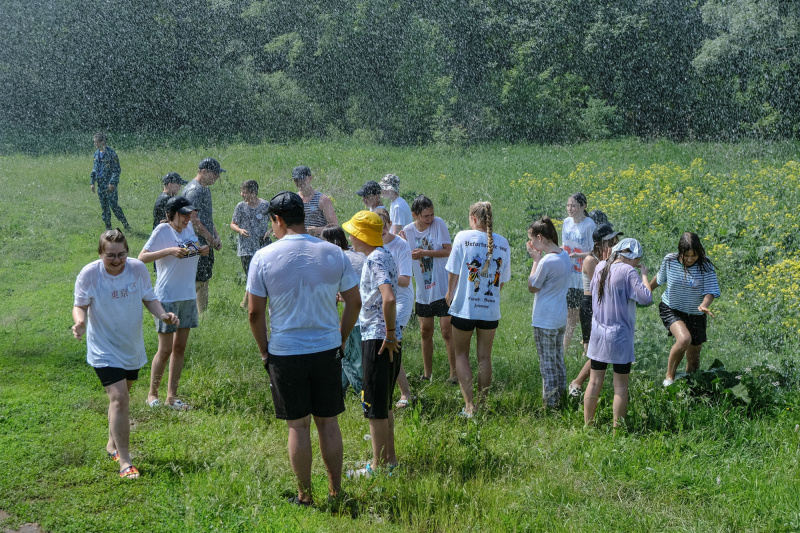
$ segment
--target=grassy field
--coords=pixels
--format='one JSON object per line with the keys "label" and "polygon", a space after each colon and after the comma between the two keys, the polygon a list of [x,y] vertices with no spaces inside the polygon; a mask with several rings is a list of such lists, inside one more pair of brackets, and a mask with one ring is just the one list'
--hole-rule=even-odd
{"label": "grassy field", "polygon": [[[191,180],[202,157],[216,156],[228,171],[212,188],[216,223],[224,242],[211,283],[209,309],[190,336],[180,393],[196,409],[182,413],[145,407],[149,365],[132,391],[132,451],[141,479],[123,484],[105,454],[107,398],[85,359],[85,344],[70,337],[73,284],[79,269],[96,258],[96,241],[103,228],[98,205],[88,186],[92,147],[87,135],[85,153],[0,156],[0,509],[12,515],[0,527],[37,522],[50,531],[253,531],[378,529],[392,531],[575,531],[590,528],[600,531],[800,531],[800,417],[796,369],[800,323],[800,264],[797,211],[800,180],[797,144],[679,144],[630,140],[571,146],[483,146],[466,149],[385,147],[355,143],[141,148],[110,143],[119,153],[123,170],[119,200],[134,228],[127,237],[136,256],[150,233],[152,204],[161,189],[160,176],[172,170]],[[494,202],[494,228],[512,244],[512,279],[502,294],[503,317],[493,350],[494,380],[488,409],[469,423],[455,417],[463,403],[458,388],[446,384],[446,359],[437,333],[433,383],[414,386],[417,405],[397,415],[397,446],[402,468],[391,477],[343,482],[360,516],[332,516],[326,508],[298,509],[283,502],[296,489],[286,453],[286,424],[275,419],[265,375],[240,302],[243,289],[233,233],[227,228],[243,179],[259,180],[262,198],[291,187],[290,169],[301,163],[313,168],[316,187],[332,196],[341,223],[361,207],[355,192],[364,181],[392,172],[400,176],[404,195],[426,193],[454,234],[467,226],[467,207],[477,199]],[[737,399],[723,381],[682,380],[666,391],[661,386],[670,344],[654,308],[639,308],[628,430],[612,435],[609,384],[600,403],[597,428],[584,429],[581,403],[573,399],[559,412],[541,410],[541,381],[530,321],[532,298],[524,286],[530,263],[523,246],[530,217],[545,213],[561,220],[567,196],[580,190],[623,231],[643,241],[647,264],[655,268],[685,230],[697,231],[718,268],[722,291],[701,359],[702,369],[718,358],[749,393],[750,404]],[[341,419],[346,469],[369,459],[368,427],[354,396]],[[418,325],[412,322],[404,340],[404,363],[411,377],[421,373]],[[314,492],[324,502],[326,477],[315,445]],[[567,354],[568,375],[573,377],[583,362],[577,342]],[[150,358],[156,349],[156,334],[145,320],[145,340]]]}

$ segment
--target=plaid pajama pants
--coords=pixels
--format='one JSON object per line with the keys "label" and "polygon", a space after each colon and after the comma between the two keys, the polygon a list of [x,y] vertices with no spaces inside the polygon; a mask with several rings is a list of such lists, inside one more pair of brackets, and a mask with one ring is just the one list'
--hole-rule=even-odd
{"label": "plaid pajama pants", "polygon": [[543,385],[543,402],[548,407],[558,407],[562,394],[566,389],[566,371],[564,357],[563,338],[567,326],[556,329],[547,329],[534,327],[534,335],[539,359]]}

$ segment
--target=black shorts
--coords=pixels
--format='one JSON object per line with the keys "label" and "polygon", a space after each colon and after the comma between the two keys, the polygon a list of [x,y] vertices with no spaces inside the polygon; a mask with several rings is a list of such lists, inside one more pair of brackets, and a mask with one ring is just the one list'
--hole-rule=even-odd
{"label": "black shorts", "polygon": [[583,290],[575,288],[569,288],[566,296],[568,309],[579,309],[583,295]]}
{"label": "black shorts", "polygon": [[391,363],[387,351],[378,355],[383,339],[362,340],[362,368],[363,374],[362,405],[365,418],[372,419],[387,419],[392,406],[392,396],[401,365],[401,351],[395,352]]}
{"label": "black shorts", "polygon": [[582,336],[582,340],[584,344],[588,344],[590,340],[592,318],[593,314],[592,305],[592,296],[584,294],[583,293],[580,308],[580,321]]}
{"label": "black shorts", "polygon": [[196,282],[205,282],[211,279],[213,273],[214,257],[214,252],[211,248],[208,256],[199,256],[199,260],[197,269],[196,278]]}
{"label": "black shorts", "polygon": [[310,414],[319,417],[333,417],[342,413],[345,409],[341,386],[341,361],[338,347],[326,351],[308,354],[282,356],[268,355],[268,366],[272,396],[277,418],[284,420],[295,420],[303,418]]}
{"label": "black shorts", "polygon": [[415,303],[415,311],[418,317],[426,318],[429,317],[444,317],[449,316],[449,307],[447,304],[445,299],[440,299],[427,304]]}
{"label": "black shorts", "polygon": [[451,316],[451,325],[455,328],[464,331],[470,332],[476,329],[491,330],[496,329],[499,325],[499,320],[492,321],[476,320],[466,319],[455,316]]}
{"label": "black shorts", "polygon": [[[619,374],[629,374],[631,369],[631,363],[624,364],[613,364],[613,369],[614,373]],[[592,370],[604,371],[607,369],[608,363],[596,361],[590,359],[590,366]]]}
{"label": "black shorts", "polygon": [[659,305],[659,315],[668,332],[668,336],[672,336],[670,329],[671,325],[678,321],[683,321],[691,335],[691,345],[698,346],[706,342],[707,338],[706,330],[707,324],[707,318],[705,314],[699,315],[690,315],[672,308],[661,302]]}
{"label": "black shorts", "polygon": [[123,380],[134,381],[138,380],[139,369],[131,370],[127,370],[116,367],[93,367],[104,388],[108,386]]}

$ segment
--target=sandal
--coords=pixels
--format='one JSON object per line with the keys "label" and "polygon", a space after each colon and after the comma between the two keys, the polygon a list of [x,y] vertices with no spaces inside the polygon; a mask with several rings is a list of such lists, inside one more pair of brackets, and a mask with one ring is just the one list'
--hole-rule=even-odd
{"label": "sandal", "polygon": [[176,398],[173,403],[166,405],[171,409],[179,411],[187,411],[191,409],[190,405]]}
{"label": "sandal", "polygon": [[139,478],[140,474],[137,468],[132,465],[119,472],[120,478],[125,479],[135,479]]}
{"label": "sandal", "polygon": [[581,387],[572,383],[571,383],[569,387],[569,396],[574,397],[580,397],[582,392],[582,391]]}
{"label": "sandal", "polygon": [[401,399],[396,402],[395,407],[397,409],[401,409],[405,408],[409,406],[409,400],[403,399]]}
{"label": "sandal", "polygon": [[107,452],[108,457],[114,461],[114,462],[118,462],[120,457],[119,453],[116,449],[112,452]]}
{"label": "sandal", "polygon": [[287,498],[287,503],[288,503],[302,507],[311,507],[313,504],[313,500],[305,501],[300,500],[298,496],[293,496],[289,498]]}
{"label": "sandal", "polygon": [[147,405],[151,408],[156,408],[162,405],[159,399],[157,398],[150,401],[146,401]]}

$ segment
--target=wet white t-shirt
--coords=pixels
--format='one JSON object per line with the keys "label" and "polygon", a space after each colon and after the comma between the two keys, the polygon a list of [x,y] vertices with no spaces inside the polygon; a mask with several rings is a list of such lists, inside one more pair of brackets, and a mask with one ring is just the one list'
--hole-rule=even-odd
{"label": "wet white t-shirt", "polygon": [[342,343],[336,299],[336,294],[358,286],[359,280],[349,260],[338,246],[306,234],[288,235],[255,253],[248,274],[247,291],[254,295],[268,298],[270,334],[269,339],[269,354],[279,356],[317,353],[338,347]]}
{"label": "wet white t-shirt", "polygon": [[453,243],[453,247],[446,266],[448,272],[460,275],[449,313],[454,316],[471,320],[495,321],[501,318],[499,305],[500,285],[510,280],[510,249],[507,240],[499,234],[493,233],[494,246],[487,272],[482,274],[483,266],[487,259],[488,243],[486,232],[475,230],[467,230],[457,233]]}
{"label": "wet white t-shirt", "polygon": [[558,329],[566,325],[568,313],[566,297],[570,282],[572,264],[566,251],[562,251],[557,254],[553,253],[545,254],[540,261],[534,274],[529,277],[529,285],[541,289],[534,296],[532,315],[532,326],[545,329]]}
{"label": "wet white t-shirt", "polygon": [[[447,290],[447,273],[446,269],[447,257],[425,257],[411,261],[414,274],[414,282],[416,286],[416,302],[422,304],[429,304],[445,297]],[[440,217],[434,217],[433,223],[424,231],[420,232],[414,223],[408,224],[403,230],[410,249],[441,250],[444,244],[450,244],[451,240],[446,223]]]}
{"label": "wet white t-shirt", "polygon": [[[587,217],[578,224],[574,222],[571,216],[563,221],[562,232],[563,249],[569,254],[574,253],[588,253],[592,251],[594,245],[592,237],[593,233],[596,228],[596,224],[591,218]],[[583,291],[582,264],[584,258],[571,258],[572,268],[572,273],[570,279],[570,288],[575,288]]]}
{"label": "wet white t-shirt", "polygon": [[142,250],[154,252],[173,247],[180,247],[188,249],[190,254],[188,257],[179,258],[172,255],[168,255],[155,261],[157,273],[155,292],[161,302],[175,302],[192,300],[196,298],[195,280],[199,258],[199,250],[200,244],[190,221],[186,228],[180,233],[176,231],[167,223],[159,224],[154,230]]}
{"label": "wet white t-shirt", "polygon": [[156,295],[153,290],[148,269],[141,261],[127,257],[125,268],[118,276],[109,275],[100,259],[83,267],[76,280],[74,292],[74,306],[88,306],[86,335],[87,343],[87,363],[96,368],[111,367],[135,370],[145,366],[147,359],[143,337],[143,309],[142,302],[156,300]]}
{"label": "wet white t-shirt", "polygon": [[[413,277],[412,262],[410,248],[405,240],[397,236],[390,242],[384,244],[384,248],[391,253],[396,263],[398,276],[406,276]],[[396,293],[396,305],[397,325],[402,328],[406,326],[413,310],[414,298],[413,284],[410,279],[408,286],[402,287],[398,285]]]}
{"label": "wet white t-shirt", "polygon": [[413,216],[406,200],[401,197],[397,198],[391,202],[389,212],[392,225],[405,226],[413,222]]}

